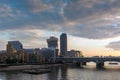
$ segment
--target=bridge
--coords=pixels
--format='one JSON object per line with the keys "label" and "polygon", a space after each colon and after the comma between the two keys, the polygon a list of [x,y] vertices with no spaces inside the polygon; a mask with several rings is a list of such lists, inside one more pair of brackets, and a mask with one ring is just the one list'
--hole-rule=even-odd
{"label": "bridge", "polygon": [[86,62],[95,62],[97,67],[103,67],[104,66],[104,62],[109,61],[115,61],[120,62],[120,57],[88,57],[74,58],[70,58],[58,57],[60,58],[56,58],[56,62],[69,63],[76,63],[80,65],[81,66],[82,65],[86,65]]}

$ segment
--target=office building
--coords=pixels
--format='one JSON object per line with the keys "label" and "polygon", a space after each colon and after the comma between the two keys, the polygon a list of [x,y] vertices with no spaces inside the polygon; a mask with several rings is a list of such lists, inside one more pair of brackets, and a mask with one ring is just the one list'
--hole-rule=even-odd
{"label": "office building", "polygon": [[48,40],[47,38],[48,48],[54,49],[58,48],[58,38],[57,38],[53,36],[51,36]]}
{"label": "office building", "polygon": [[22,50],[23,48],[22,44],[18,41],[8,41],[7,48],[7,53],[16,53],[18,51]]}
{"label": "office building", "polygon": [[70,50],[72,51],[67,51],[65,55],[63,56],[66,58],[78,58],[83,57],[83,55],[81,51],[75,50]]}
{"label": "office building", "polygon": [[47,38],[48,48],[49,49],[51,49],[53,51],[54,55],[52,56],[55,61],[56,57],[58,57],[58,38],[57,38],[53,36],[51,36],[48,40]]}
{"label": "office building", "polygon": [[66,33],[62,33],[60,36],[60,55],[64,57],[65,53],[67,52],[67,34]]}

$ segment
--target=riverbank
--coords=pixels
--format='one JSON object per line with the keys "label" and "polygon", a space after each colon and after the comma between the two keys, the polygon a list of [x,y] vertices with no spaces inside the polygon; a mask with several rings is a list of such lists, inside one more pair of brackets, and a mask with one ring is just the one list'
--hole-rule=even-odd
{"label": "riverbank", "polygon": [[21,70],[25,70],[28,69],[26,70],[33,69],[42,69],[55,67],[63,65],[61,64],[44,64],[42,65],[13,65],[5,67],[0,67],[0,71],[10,71]]}

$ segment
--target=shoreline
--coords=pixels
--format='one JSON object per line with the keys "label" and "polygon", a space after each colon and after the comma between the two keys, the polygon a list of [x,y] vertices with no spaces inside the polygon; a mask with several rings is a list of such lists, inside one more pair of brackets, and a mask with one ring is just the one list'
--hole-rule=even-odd
{"label": "shoreline", "polygon": [[43,65],[13,65],[4,67],[0,67],[0,72],[9,71],[16,71],[23,70],[36,69],[45,69],[55,67],[63,65],[61,64],[45,64]]}

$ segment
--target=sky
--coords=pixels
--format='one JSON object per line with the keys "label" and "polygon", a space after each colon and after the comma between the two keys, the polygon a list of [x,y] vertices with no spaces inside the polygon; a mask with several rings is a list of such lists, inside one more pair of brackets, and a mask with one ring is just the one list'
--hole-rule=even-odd
{"label": "sky", "polygon": [[24,48],[40,48],[47,47],[46,39],[47,39],[51,36],[56,36],[58,39],[60,35],[62,32],[67,33],[68,41],[68,50],[69,50],[73,49],[82,51],[84,56],[110,56],[108,55],[115,56],[120,56],[120,0],[0,0],[0,50],[2,50],[6,49],[6,45],[8,41],[14,41],[18,40],[23,44]]}

